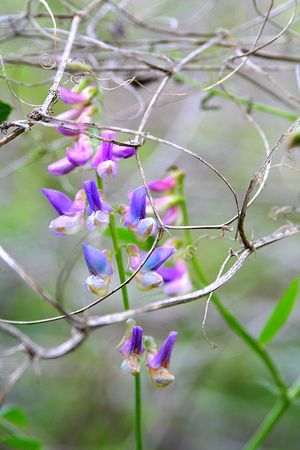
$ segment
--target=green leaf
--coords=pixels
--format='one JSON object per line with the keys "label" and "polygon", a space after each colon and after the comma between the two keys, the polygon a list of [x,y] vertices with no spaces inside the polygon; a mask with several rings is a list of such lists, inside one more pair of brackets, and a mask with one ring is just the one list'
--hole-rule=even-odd
{"label": "green leaf", "polygon": [[0,411],[0,415],[9,422],[17,426],[21,427],[25,427],[27,424],[27,418],[25,413],[19,406],[13,405],[15,406],[10,406]]}
{"label": "green leaf", "polygon": [[14,449],[29,450],[42,450],[43,446],[41,442],[35,439],[25,437],[17,436],[9,436],[4,438],[2,442],[3,442],[10,447]]}
{"label": "green leaf", "polygon": [[287,320],[294,306],[297,296],[299,289],[300,277],[296,277],[290,284],[288,288],[278,302],[260,334],[259,341],[262,345],[269,343],[274,337],[285,323]]}
{"label": "green leaf", "polygon": [[12,109],[12,107],[8,104],[2,101],[0,101],[0,122],[1,122],[5,121],[8,117]]}
{"label": "green leaf", "polygon": [[[134,233],[127,228],[120,226],[121,227],[117,227],[117,233],[118,241],[122,243],[123,244],[134,244],[138,246],[142,250],[146,251],[150,249],[153,242],[153,238],[152,237],[148,238],[146,242],[139,241],[134,234]],[[109,228],[106,228],[106,229],[103,234],[106,237],[111,237],[111,233]]]}

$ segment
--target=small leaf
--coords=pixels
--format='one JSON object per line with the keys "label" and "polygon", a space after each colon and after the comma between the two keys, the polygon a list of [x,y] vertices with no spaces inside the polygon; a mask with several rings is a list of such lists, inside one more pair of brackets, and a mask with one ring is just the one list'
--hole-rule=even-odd
{"label": "small leaf", "polygon": [[15,406],[10,406],[0,411],[0,415],[9,422],[17,426],[21,427],[25,427],[27,424],[27,418],[25,413],[19,406],[13,405]]}
{"label": "small leaf", "polygon": [[[118,241],[123,244],[135,244],[139,246],[142,250],[146,251],[150,249],[153,242],[153,238],[152,237],[148,238],[146,242],[142,242],[138,240],[132,231],[127,228],[123,227],[117,227],[117,233]],[[104,231],[104,236],[107,237],[111,237],[111,233],[109,227]]]}
{"label": "small leaf", "polygon": [[1,122],[5,121],[8,117],[12,109],[12,107],[8,104],[0,100],[0,122]]}
{"label": "small leaf", "polygon": [[262,345],[269,343],[274,337],[285,323],[287,320],[294,306],[297,296],[299,288],[300,277],[296,277],[290,284],[288,288],[278,302],[260,334],[259,341]]}
{"label": "small leaf", "polygon": [[3,442],[8,446],[11,448],[15,449],[28,450],[42,450],[43,446],[41,442],[35,439],[25,437],[21,436],[9,436],[4,438],[2,442]]}

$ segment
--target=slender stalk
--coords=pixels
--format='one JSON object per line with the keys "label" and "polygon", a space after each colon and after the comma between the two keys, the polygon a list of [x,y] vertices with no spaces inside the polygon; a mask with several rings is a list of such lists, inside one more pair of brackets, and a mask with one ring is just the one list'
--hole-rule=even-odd
{"label": "slender stalk", "polygon": [[[110,213],[110,222],[109,226],[111,234],[115,255],[118,270],[120,283],[124,283],[125,279],[126,279],[124,265],[122,255],[122,250],[118,242],[118,238],[116,225],[114,215],[114,213]],[[123,305],[125,310],[130,310],[129,299],[126,285],[121,288],[123,300]]]}
{"label": "slender stalk", "polygon": [[[191,262],[194,270],[197,276],[199,281],[198,286],[201,282],[205,284],[204,278],[205,278],[200,266],[193,249],[192,235],[190,229],[186,228],[184,231],[186,243],[187,247],[191,249],[192,253],[191,254]],[[184,173],[178,178],[178,194],[180,198],[181,209],[183,218],[183,224],[188,227],[190,224],[188,211],[186,199],[184,193]]]}
{"label": "slender stalk", "polygon": [[[256,101],[252,101],[246,98],[241,97],[230,94],[224,91],[217,89],[213,88],[209,90],[208,96],[211,97],[217,96],[230,101],[234,101],[239,104],[247,107],[250,109],[259,111],[267,113],[289,120],[293,121],[297,119],[298,115],[294,113],[286,111],[276,107]],[[186,75],[181,73],[179,74],[175,74],[173,77],[188,84],[197,89],[202,91],[205,86]]]}
{"label": "slender stalk", "polygon": [[[286,386],[278,370],[266,350],[259,344],[255,338],[250,335],[246,329],[226,307],[222,304],[217,295],[213,292],[212,299],[219,313],[230,328],[257,354],[269,371],[274,381],[282,393],[285,398],[286,395]],[[197,288],[201,287],[204,284],[208,284],[208,281],[197,259],[194,251],[192,251],[191,263],[197,276],[197,280],[195,284]],[[184,199],[184,177],[179,179],[178,188],[179,195],[182,197],[181,207],[182,211],[184,226],[189,225],[189,217],[186,202]],[[186,244],[188,247],[192,246],[191,229],[185,229],[185,234]]]}
{"label": "slender stalk", "polygon": [[142,408],[141,387],[141,379],[140,374],[136,376],[135,377],[135,432],[136,450],[142,450],[143,447],[142,442]]}
{"label": "slender stalk", "polygon": [[[243,449],[246,450],[256,450],[265,439],[287,409],[293,397],[297,395],[300,390],[300,383],[296,384],[289,392],[278,370],[267,352],[254,337],[251,336],[246,329],[236,318],[220,301],[217,295],[213,292],[212,300],[220,314],[227,324],[259,357],[269,371],[274,381],[280,390],[281,395],[258,429]],[[179,179],[178,188],[179,194],[182,198],[181,206],[184,225],[189,225],[189,219],[187,206],[184,194],[184,175]],[[204,273],[197,259],[194,251],[192,251],[191,263],[198,279],[196,283],[196,287],[202,284],[207,284],[208,282]],[[190,229],[185,229],[185,233],[186,245],[192,248],[192,238]]]}
{"label": "slender stalk", "polygon": [[[141,383],[140,374],[135,376],[135,436],[136,450],[142,450],[142,410],[141,387]],[[110,225],[109,225],[116,259],[119,276],[120,283],[124,282],[126,278],[122,254],[122,250],[119,244],[118,239],[117,231],[114,214],[115,213],[111,213],[110,216]],[[130,308],[129,299],[126,285],[121,288],[123,300],[124,309],[129,310]]]}
{"label": "slender stalk", "polygon": [[242,450],[256,450],[265,439],[277,423],[291,403],[299,396],[300,392],[300,378],[298,378],[289,388],[286,392],[286,394],[280,397],[267,415],[262,423],[254,434],[246,444]]}
{"label": "slender stalk", "polygon": [[286,398],[279,398],[267,415],[261,425],[256,432],[247,443],[243,448],[243,450],[255,450],[259,448],[261,443],[265,440],[268,435],[284,413],[290,404],[289,400]]}

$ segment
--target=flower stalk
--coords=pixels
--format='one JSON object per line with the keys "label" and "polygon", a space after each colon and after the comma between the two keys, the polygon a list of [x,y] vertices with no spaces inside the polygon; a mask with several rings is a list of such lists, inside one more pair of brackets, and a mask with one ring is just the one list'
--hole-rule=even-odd
{"label": "flower stalk", "polygon": [[[142,442],[142,405],[141,388],[141,384],[140,373],[134,376],[135,382],[135,389],[134,387],[135,395],[135,442],[136,450],[142,450],[143,447]],[[126,278],[121,246],[119,245],[118,238],[117,230],[114,213],[112,212],[110,215],[110,220],[109,227],[111,235],[118,270],[119,278],[121,284],[125,282]],[[121,289],[123,301],[123,305],[125,310],[129,310],[130,306],[128,292],[125,284]],[[102,181],[98,174],[97,181],[99,189],[103,188],[102,187]]]}
{"label": "flower stalk", "polygon": [[[265,348],[257,341],[228,309],[224,306],[215,293],[213,293],[211,298],[220,315],[227,324],[233,331],[237,335],[243,340],[245,344],[253,350],[261,360],[269,372],[280,393],[277,401],[258,429],[250,439],[242,450],[254,450],[258,449],[260,445],[266,438],[276,424],[289,406],[291,398],[298,394],[293,393],[290,396],[285,383],[280,373]],[[207,283],[208,281],[193,251],[191,262],[199,279],[193,283],[197,289]],[[184,226],[189,225],[189,217],[186,202],[184,199],[184,178],[179,179],[179,190],[182,197],[181,207],[182,211]],[[186,247],[192,246],[192,239],[190,229],[186,229],[185,233]],[[297,392],[299,391],[295,388]]]}

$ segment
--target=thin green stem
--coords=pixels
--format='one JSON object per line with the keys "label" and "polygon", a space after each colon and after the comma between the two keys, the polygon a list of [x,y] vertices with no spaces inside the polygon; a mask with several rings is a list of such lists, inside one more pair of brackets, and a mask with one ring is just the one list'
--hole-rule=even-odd
{"label": "thin green stem", "polygon": [[[115,220],[114,213],[110,213],[110,222],[109,226],[113,245],[114,248],[116,261],[119,275],[119,279],[121,284],[126,280],[125,271],[122,254],[122,250],[118,242],[118,238],[116,225]],[[130,310],[129,299],[126,284],[121,289],[122,292],[123,304],[125,310]]]}
{"label": "thin green stem", "polygon": [[254,434],[250,439],[245,446],[243,450],[256,450],[265,439],[272,430],[287,409],[294,400],[299,396],[300,392],[300,378],[298,378],[289,388],[286,393],[286,395],[281,396],[267,415],[262,423]]}
{"label": "thin green stem", "polygon": [[[136,450],[142,450],[142,410],[141,389],[141,385],[140,374],[135,376],[135,434]],[[110,213],[110,228],[113,245],[115,252],[115,256],[117,264],[119,276],[120,283],[123,283],[126,279],[121,247],[119,245],[116,224],[115,222],[114,213]],[[126,310],[130,309],[129,300],[127,289],[126,285],[121,288],[122,292],[123,301],[124,309]]]}
{"label": "thin green stem", "polygon": [[[191,249],[191,262],[194,270],[199,280],[199,285],[202,281],[204,284],[203,275],[201,268],[197,259],[193,248],[192,235],[190,229],[184,229],[186,244],[189,249]],[[183,219],[184,226],[190,226],[187,204],[184,193],[184,173],[178,178],[178,193],[180,198],[180,202]]]}
{"label": "thin green stem", "polygon": [[255,433],[243,448],[243,450],[255,450],[259,448],[261,444],[266,438],[282,416],[290,404],[289,400],[283,397],[277,400],[277,401],[267,415],[262,423],[258,429]]}
{"label": "thin green stem", "polygon": [[136,449],[138,450],[142,450],[143,445],[142,444],[142,408],[141,387],[141,379],[140,375],[136,375],[138,376],[135,376],[135,433]]}
{"label": "thin green stem", "polygon": [[[286,386],[278,370],[266,350],[259,344],[255,338],[250,335],[246,329],[226,307],[222,304],[217,295],[213,292],[212,299],[219,313],[227,324],[259,357],[269,371],[274,381],[284,396],[286,396]],[[192,249],[191,263],[197,276],[197,280],[195,284],[197,288],[201,287],[204,284],[208,284],[208,281],[196,257],[194,250]],[[181,205],[183,220],[185,226],[189,225],[189,219],[187,207],[185,200],[182,200]],[[186,245],[193,247],[190,228],[185,230]],[[179,179],[178,188],[180,196],[184,199],[184,180],[183,177]]]}
{"label": "thin green stem", "polygon": [[[142,450],[142,408],[141,387],[141,383],[140,374],[135,376],[135,438],[136,450]],[[119,278],[121,285],[126,279],[125,269],[123,261],[122,250],[121,246],[119,245],[118,236],[114,213],[110,213],[110,222],[109,227],[110,231],[115,254],[116,261],[118,270]],[[130,306],[128,293],[126,284],[121,289],[123,301],[123,305],[125,310],[129,310]],[[97,183],[99,188],[103,187],[101,178],[97,174]]]}
{"label": "thin green stem", "polygon": [[[244,450],[255,450],[263,442],[289,406],[293,396],[296,396],[300,390],[300,383],[295,383],[295,386],[291,388],[289,392],[278,370],[267,352],[254,337],[251,336],[246,329],[236,318],[220,301],[217,295],[213,292],[212,300],[219,313],[227,324],[259,357],[269,371],[274,381],[280,390],[281,395],[259,428],[246,445]],[[190,229],[185,229],[185,235],[186,245],[192,249],[191,263],[197,276],[197,281],[195,284],[197,288],[204,284],[209,283],[196,257],[193,247],[192,238]],[[189,225],[189,219],[186,201],[184,199],[184,177],[179,178],[178,189],[179,193],[182,198],[181,205],[184,225]]]}
{"label": "thin green stem", "polygon": [[[289,120],[293,121],[297,119],[298,115],[294,113],[286,111],[280,109],[260,102],[252,101],[248,99],[233,95],[226,92],[218,89],[212,88],[209,92],[207,98],[215,96],[231,101],[234,101],[239,104],[247,107],[252,110],[261,111],[267,113]],[[184,74],[175,74],[174,77],[175,78],[186,83],[197,89],[202,90],[206,86],[194,80],[188,76]]]}

